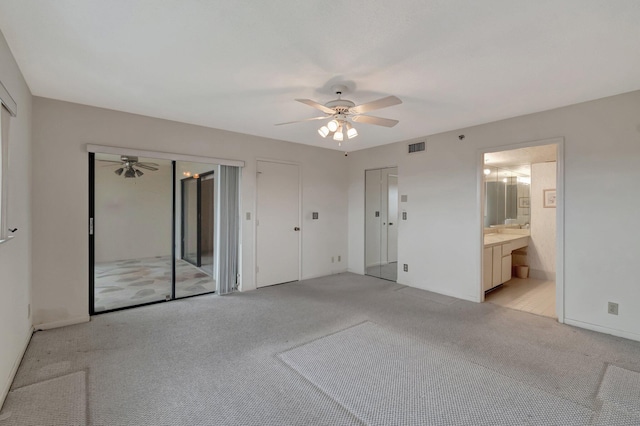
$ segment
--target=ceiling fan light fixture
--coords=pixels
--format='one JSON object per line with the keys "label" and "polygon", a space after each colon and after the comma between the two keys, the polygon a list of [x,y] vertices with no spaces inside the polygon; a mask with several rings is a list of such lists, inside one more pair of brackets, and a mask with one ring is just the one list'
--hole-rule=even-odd
{"label": "ceiling fan light fixture", "polygon": [[318,133],[324,138],[328,137],[327,136],[330,132],[328,127],[326,126],[322,126],[322,127],[318,129]]}
{"label": "ceiling fan light fixture", "polygon": [[115,173],[115,174],[119,176],[122,175],[122,174],[124,170],[123,168],[119,168],[113,172]]}
{"label": "ceiling fan light fixture", "polygon": [[124,176],[126,178],[135,178],[136,176],[136,174],[133,168],[129,168],[125,171]]}
{"label": "ceiling fan light fixture", "polygon": [[334,140],[339,141],[343,141],[343,130],[341,125],[340,128],[334,133],[333,138]]}
{"label": "ceiling fan light fixture", "polygon": [[339,126],[339,125],[338,121],[334,119],[335,120],[332,120],[327,123],[327,127],[330,132],[335,132],[338,130]]}
{"label": "ceiling fan light fixture", "polygon": [[351,139],[359,135],[356,129],[349,124],[351,123],[346,123],[347,129],[347,135],[348,139]]}
{"label": "ceiling fan light fixture", "polygon": [[135,169],[135,172],[138,177],[142,176],[144,173],[138,169]]}

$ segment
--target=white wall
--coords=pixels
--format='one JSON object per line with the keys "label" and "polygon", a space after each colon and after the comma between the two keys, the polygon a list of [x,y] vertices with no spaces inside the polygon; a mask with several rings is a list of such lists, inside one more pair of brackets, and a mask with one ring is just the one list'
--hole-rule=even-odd
{"label": "white wall", "polygon": [[[638,236],[634,229],[640,207],[640,198],[628,196],[637,192],[640,170],[637,164],[640,153],[640,91],[426,137],[427,153],[406,155],[406,142],[349,153],[349,270],[362,274],[364,262],[364,169],[398,164],[399,193],[408,195],[408,203],[401,203],[401,209],[408,211],[408,221],[399,221],[399,264],[409,264],[408,274],[399,269],[398,282],[403,284],[471,300],[479,300],[481,251],[479,231],[481,225],[478,189],[480,150],[525,142],[564,137],[565,143],[564,160],[565,196],[564,238],[565,322],[640,340],[640,283],[634,270],[638,254]],[[619,316],[607,315],[607,301],[619,302]],[[467,136],[462,141],[457,138],[461,134]]]}
{"label": "white wall", "polygon": [[531,220],[530,237],[531,243],[527,250],[527,259],[530,269],[530,276],[533,278],[555,280],[556,265],[556,208],[544,208],[543,199],[543,189],[556,189],[556,162],[547,162],[531,164],[531,192],[530,196],[531,208]]}
{"label": "white wall", "polygon": [[17,103],[18,113],[16,117],[10,119],[9,136],[9,186],[8,190],[9,204],[7,225],[18,230],[13,240],[0,245],[0,406],[10,386],[12,377],[19,364],[22,354],[31,335],[31,319],[28,315],[28,307],[31,295],[31,222],[32,205],[30,196],[31,176],[31,149],[32,96],[2,34],[0,32],[0,80]]}
{"label": "white wall", "polygon": [[148,171],[143,169],[144,175],[136,178],[125,178],[114,173],[115,166],[105,167],[97,160],[95,170],[95,262],[110,262],[120,260],[149,258],[157,256],[170,256],[172,248],[172,171],[170,162],[145,158],[139,160],[159,163],[158,171]]}
{"label": "white wall", "polygon": [[[303,211],[302,232],[302,277],[309,278],[346,270],[347,236],[346,158],[341,152],[191,125],[43,98],[34,97],[33,156],[34,177],[33,200],[34,219],[33,282],[34,324],[60,324],[86,320],[88,313],[88,266],[87,217],[88,193],[86,144],[108,145],[138,149],[242,160],[247,161],[241,177],[242,244],[242,290],[255,289],[254,238],[256,158],[275,159],[298,162],[301,166]],[[331,256],[342,256],[342,263],[331,263]],[[320,220],[311,220],[312,211],[320,212]],[[246,211],[251,213],[251,221],[244,220]]]}

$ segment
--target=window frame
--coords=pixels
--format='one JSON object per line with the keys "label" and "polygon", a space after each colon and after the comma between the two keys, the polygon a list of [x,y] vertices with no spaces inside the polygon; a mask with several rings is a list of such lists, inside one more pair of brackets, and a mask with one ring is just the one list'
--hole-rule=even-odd
{"label": "window frame", "polygon": [[10,240],[14,237],[9,234],[8,223],[9,201],[9,124],[11,117],[16,117],[17,113],[17,106],[4,85],[0,81],[0,244]]}

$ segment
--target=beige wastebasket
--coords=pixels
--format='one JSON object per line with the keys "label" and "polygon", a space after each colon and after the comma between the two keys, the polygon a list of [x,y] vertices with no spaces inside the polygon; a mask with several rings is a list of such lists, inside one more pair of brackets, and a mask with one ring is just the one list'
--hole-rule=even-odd
{"label": "beige wastebasket", "polygon": [[529,274],[529,266],[527,265],[515,265],[515,275],[519,278],[527,278]]}

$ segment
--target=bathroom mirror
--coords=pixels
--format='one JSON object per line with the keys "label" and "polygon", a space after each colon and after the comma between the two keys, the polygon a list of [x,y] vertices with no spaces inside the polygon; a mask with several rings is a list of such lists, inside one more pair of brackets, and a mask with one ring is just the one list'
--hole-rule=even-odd
{"label": "bathroom mirror", "polygon": [[499,167],[485,166],[484,171],[484,190],[485,194],[484,227],[493,227],[501,225],[514,225],[525,226],[529,224],[531,219],[530,212],[530,164],[523,165],[503,166]]}

